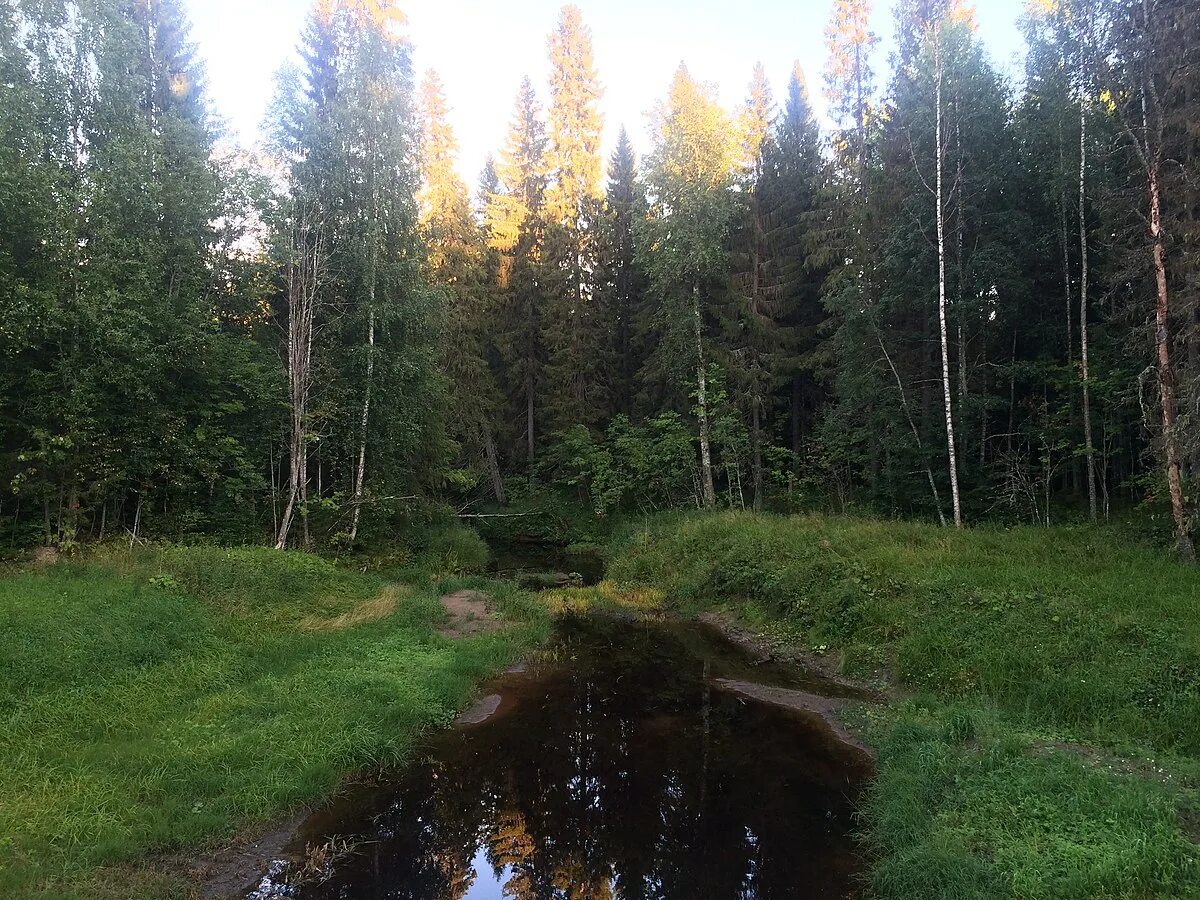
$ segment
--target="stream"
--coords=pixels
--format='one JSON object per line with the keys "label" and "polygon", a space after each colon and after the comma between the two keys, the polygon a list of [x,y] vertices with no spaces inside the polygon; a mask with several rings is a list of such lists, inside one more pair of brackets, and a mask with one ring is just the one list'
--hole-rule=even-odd
{"label": "stream", "polygon": [[[482,699],[451,728],[429,735],[405,769],[356,786],[304,823],[291,848],[296,863],[278,865],[249,898],[444,900],[747,900],[854,897],[862,863],[851,836],[854,801],[870,774],[870,757],[842,739],[817,715],[754,699],[756,695],[845,696],[845,690],[786,668],[753,665],[741,651],[704,626],[686,623],[654,624],[593,618],[567,618],[549,648],[484,686]],[[316,876],[288,885],[305,858]]]}

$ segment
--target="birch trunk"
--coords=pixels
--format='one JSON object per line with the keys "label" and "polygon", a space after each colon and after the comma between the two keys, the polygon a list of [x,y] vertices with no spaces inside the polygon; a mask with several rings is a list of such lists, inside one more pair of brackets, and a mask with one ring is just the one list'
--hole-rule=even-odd
{"label": "birch trunk", "polygon": [[935,35],[936,122],[936,219],[938,254],[939,284],[938,306],[942,365],[943,398],[947,433],[947,444],[954,522],[956,527],[963,527],[958,478],[957,458],[953,416],[946,305],[946,263],[944,201],[943,90],[944,74],[940,30]]}
{"label": "birch trunk", "polygon": [[351,545],[357,540],[365,491],[365,479],[367,455],[367,445],[375,356],[375,316],[379,261],[379,220],[381,203],[378,191],[375,167],[375,142],[369,139],[367,149],[370,159],[367,170],[370,224],[368,235],[369,244],[368,263],[368,293],[367,300],[368,322],[366,371],[360,422],[359,449],[354,484],[353,505],[349,538]]}
{"label": "birch trunk", "polygon": [[1086,174],[1087,158],[1086,137],[1087,133],[1086,108],[1081,97],[1080,104],[1080,158],[1079,181],[1079,225],[1081,260],[1080,307],[1079,311],[1081,362],[1080,374],[1082,385],[1082,405],[1084,426],[1086,470],[1090,517],[1093,522],[1098,521],[1095,460],[1090,401],[1089,364],[1088,297],[1089,283],[1089,265],[1086,214]]}
{"label": "birch trunk", "polygon": [[715,508],[715,491],[713,478],[710,442],[710,428],[707,395],[707,388],[703,341],[699,285],[692,285],[694,336],[696,344],[698,391],[697,396],[701,461],[701,487],[704,508],[710,510]]}
{"label": "birch trunk", "polygon": [[287,355],[287,372],[290,410],[289,421],[289,473],[287,501],[276,534],[276,549],[286,549],[290,531],[297,509],[306,497],[307,421],[307,407],[310,389],[314,318],[323,262],[323,246],[321,233],[308,222],[302,210],[293,233],[293,243],[288,271],[288,297],[289,301]]}

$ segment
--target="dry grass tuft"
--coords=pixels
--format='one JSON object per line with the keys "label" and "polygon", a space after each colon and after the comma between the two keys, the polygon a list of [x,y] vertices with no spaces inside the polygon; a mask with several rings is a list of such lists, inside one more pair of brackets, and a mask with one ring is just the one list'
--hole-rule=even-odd
{"label": "dry grass tuft", "polygon": [[300,627],[307,631],[331,631],[349,629],[368,622],[379,621],[393,614],[396,610],[400,600],[411,594],[411,589],[403,585],[389,585],[374,597],[359,603],[350,610],[337,616],[329,617],[308,616],[301,620]]}

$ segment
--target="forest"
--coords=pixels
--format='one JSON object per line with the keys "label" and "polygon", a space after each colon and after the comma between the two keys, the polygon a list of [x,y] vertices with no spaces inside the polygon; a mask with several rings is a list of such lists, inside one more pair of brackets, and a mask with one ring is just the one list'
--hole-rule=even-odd
{"label": "forest", "polygon": [[[479,174],[466,177],[451,78],[415,68],[423,37],[396,0],[313,0],[293,57],[278,70],[259,142],[235,140],[220,117],[196,41],[209,8],[190,0],[0,0],[0,760],[0,897],[24,900],[327,900],[387,896],[442,900],[787,900],[1137,900],[1200,897],[1200,582],[1193,541],[1200,456],[1200,4],[1193,0],[1026,0],[1021,72],[1001,68],[968,0],[827,0],[821,59],[799,59],[782,85],[754,65],[737,102],[701,75],[714,59],[687,59],[643,97],[647,124],[606,122],[606,75],[597,64],[603,5],[566,6],[543,22],[519,2],[503,12],[543,45]],[[719,15],[767,17],[764,0]],[[231,30],[266,6],[242,3]]]}
{"label": "forest", "polygon": [[[547,37],[548,91],[517,85],[510,124],[474,186],[461,178],[447,97],[436,72],[414,73],[403,13],[385,0],[322,0],[313,6],[295,64],[281,70],[261,150],[223,146],[179,0],[0,2],[0,468],[0,523],[6,544],[69,546],[117,535],[333,548],[359,546],[437,508],[479,509],[557,487],[601,517],[677,508],[853,511],[953,524],[1086,522],[1135,512],[1190,560],[1200,394],[1200,9],[1185,0],[1035,0],[1025,10],[1026,66],[1017,84],[998,74],[963,0],[900,1],[887,71],[875,71],[869,0],[837,0],[826,31],[828,62],[774,87],[756,66],[739,108],[723,108],[715,90],[683,63],[651,109],[652,145],[637,152],[625,131],[606,159],[601,152],[603,80],[581,10],[566,6]],[[821,127],[812,105],[819,90],[834,127]]]}

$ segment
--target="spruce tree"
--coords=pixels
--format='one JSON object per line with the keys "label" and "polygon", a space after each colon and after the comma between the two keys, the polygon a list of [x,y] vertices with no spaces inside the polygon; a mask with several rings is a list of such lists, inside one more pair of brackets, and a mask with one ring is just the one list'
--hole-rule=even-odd
{"label": "spruce tree", "polygon": [[524,423],[518,431],[527,465],[532,465],[537,449],[544,386],[546,281],[545,240],[546,136],[539,105],[530,80],[526,77],[520,86],[506,144],[495,168],[498,189],[489,195],[485,217],[489,245],[499,254],[497,280],[503,304],[498,336],[514,420]]}
{"label": "spruce tree", "polygon": [[600,220],[598,264],[596,288],[609,338],[609,413],[632,416],[635,410],[636,376],[647,349],[639,339],[638,322],[643,316],[645,277],[637,258],[635,226],[645,213],[645,196],[637,175],[637,161],[627,131],[622,127],[608,166],[608,184],[603,214]]}
{"label": "spruce tree", "polygon": [[789,411],[784,437],[797,459],[804,453],[806,440],[813,434],[820,411],[829,367],[822,354],[826,316],[819,294],[828,273],[828,265],[819,264],[813,250],[814,236],[820,233],[819,193],[824,182],[821,140],[802,68],[796,63],[789,81],[786,101],[767,152],[759,191],[766,214],[769,276],[779,292],[778,322],[786,330],[786,342],[777,342],[773,370],[774,387],[783,394],[780,405]]}
{"label": "spruce tree", "polygon": [[725,327],[730,377],[749,422],[753,509],[762,510],[764,483],[764,434],[773,413],[773,394],[778,385],[789,336],[782,324],[784,308],[781,286],[774,271],[770,242],[771,212],[763,192],[769,160],[774,156],[773,122],[775,105],[762,65],[755,67],[748,95],[742,114],[742,189],[743,207],[734,241],[734,275],[731,307]]}
{"label": "spruce tree", "polygon": [[602,195],[600,146],[602,121],[598,106],[602,93],[594,64],[590,30],[585,26],[577,6],[565,6],[549,42],[551,68],[546,165],[548,179],[545,198],[547,303],[545,335],[548,355],[546,367],[546,419],[548,429],[557,433],[577,424],[594,425],[603,414],[606,403],[605,320],[593,276],[596,268],[598,222]]}
{"label": "spruce tree", "polygon": [[448,111],[442,83],[435,72],[428,71],[420,87],[422,134],[423,185],[420,195],[422,229],[434,285],[442,291],[448,303],[446,327],[441,352],[448,383],[447,426],[450,436],[468,451],[467,458],[482,464],[495,499],[503,503],[504,492],[495,437],[495,422],[500,402],[499,391],[488,361],[487,344],[492,313],[485,266],[483,237],[473,218],[467,186],[457,172],[458,145],[447,119]]}

